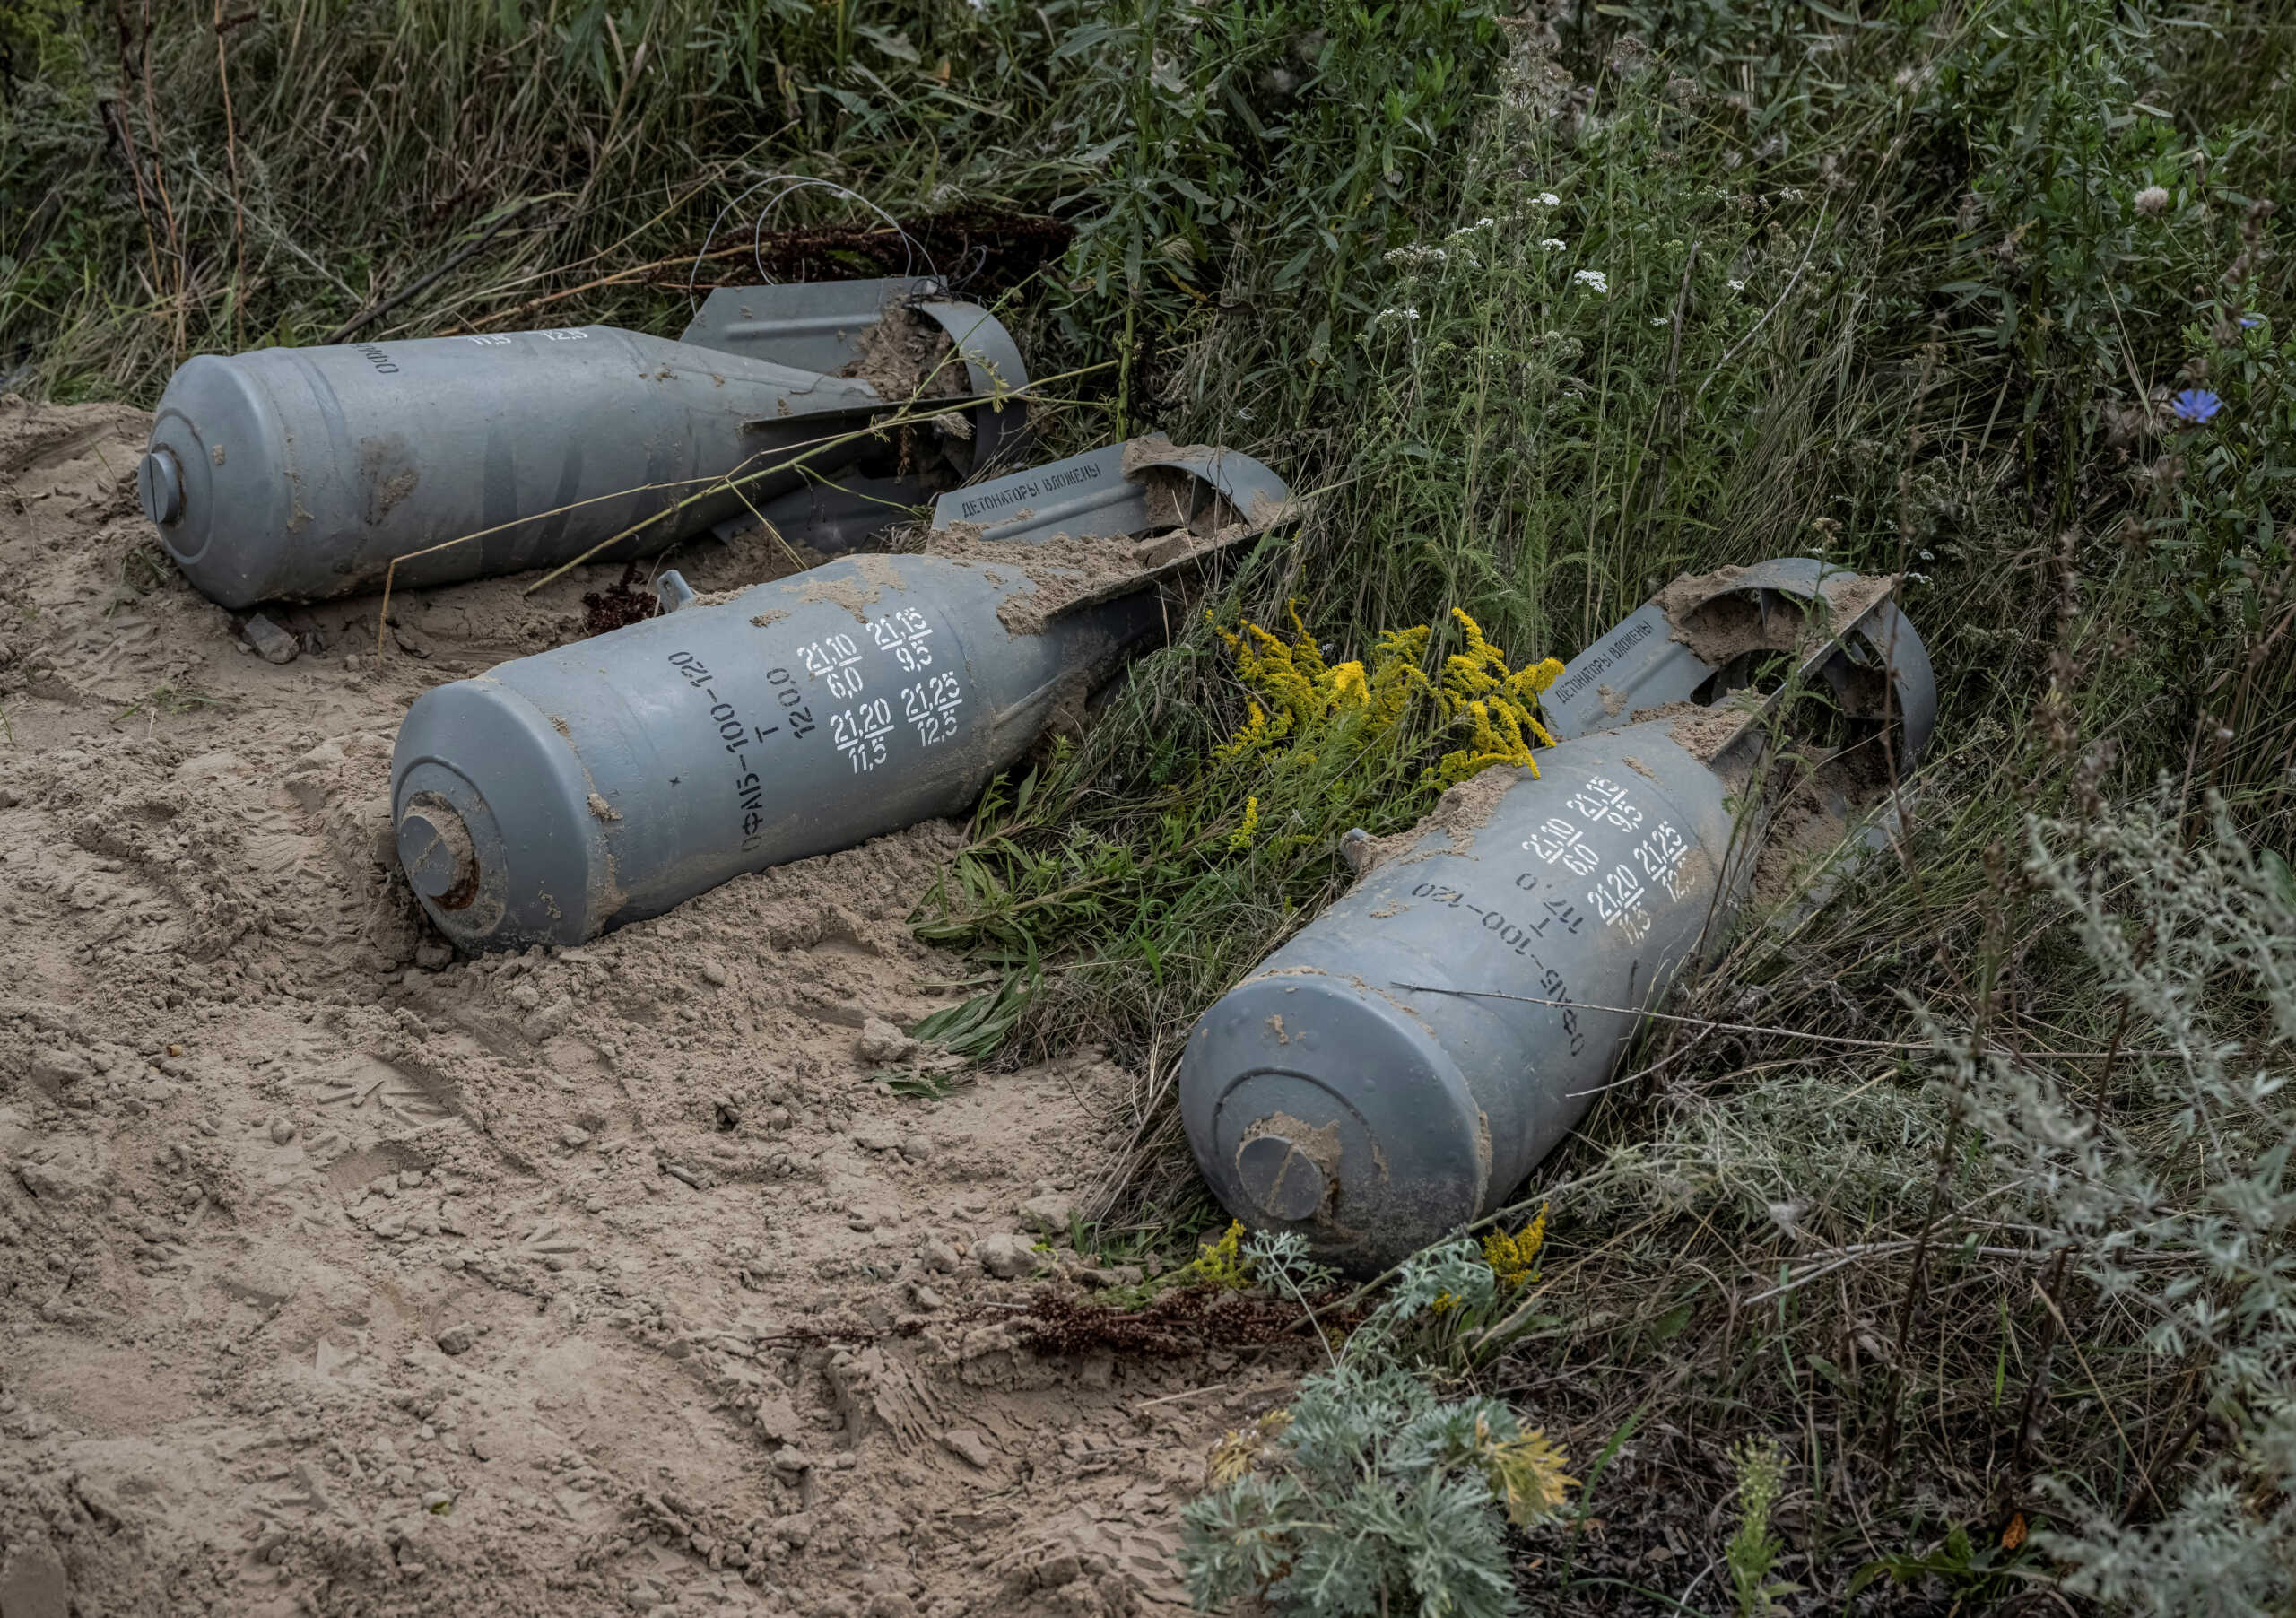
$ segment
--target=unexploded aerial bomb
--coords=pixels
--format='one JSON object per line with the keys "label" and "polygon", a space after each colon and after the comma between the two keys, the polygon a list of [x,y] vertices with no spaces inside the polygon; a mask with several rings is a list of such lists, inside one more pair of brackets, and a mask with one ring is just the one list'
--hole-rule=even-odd
{"label": "unexploded aerial bomb", "polygon": [[1324,1257],[1362,1271],[1388,1264],[1497,1208],[1584,1115],[1640,1020],[1682,969],[1720,935],[1752,878],[1778,792],[1758,790],[1774,699],[1751,682],[1770,654],[1784,654],[1834,720],[1825,761],[1789,795],[1791,802],[1853,809],[1882,804],[1926,744],[1934,715],[1934,680],[1921,641],[1888,597],[1892,584],[1791,558],[1678,583],[1570,663],[1544,704],[1559,745],[1537,753],[1538,773],[1501,766],[1451,789],[1431,816],[1374,858],[1355,886],[1203,1015],[1187,1038],[1178,1080],[1183,1118],[1198,1163],[1221,1202],[1249,1225],[1300,1231]]}
{"label": "unexploded aerial bomb", "polygon": [[[178,370],[162,396],[136,479],[144,510],[195,587],[233,610],[274,599],[321,599],[381,587],[421,587],[567,562],[611,539],[610,561],[648,554],[708,528],[746,526],[761,514],[791,538],[846,550],[952,484],[1013,458],[1025,414],[1007,396],[1027,380],[1010,335],[982,309],[939,297],[936,281],[896,280],[718,290],[677,342],[602,326],[196,356]],[[861,431],[915,390],[945,411],[918,424],[878,435]],[[930,367],[880,333],[919,327],[952,345]]]}
{"label": "unexploded aerial bomb", "polygon": [[[609,927],[659,913],[739,874],[826,852],[960,809],[1167,622],[1154,578],[1252,533],[1284,506],[1283,484],[1248,457],[1140,441],[1007,478],[1130,490],[1094,513],[1161,506],[1177,527],[1144,540],[1046,533],[1008,543],[983,539],[978,527],[933,535],[945,553],[856,556],[537,655],[427,692],[410,709],[395,751],[392,804],[400,860],[421,904],[447,936],[465,949],[580,942]],[[1174,504],[1174,478],[1196,491]]]}

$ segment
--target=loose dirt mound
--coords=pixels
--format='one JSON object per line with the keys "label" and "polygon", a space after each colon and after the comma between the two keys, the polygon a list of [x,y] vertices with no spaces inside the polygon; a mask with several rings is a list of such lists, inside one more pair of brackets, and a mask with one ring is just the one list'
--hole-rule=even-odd
{"label": "loose dirt mound", "polygon": [[[243,651],[231,617],[190,592],[153,546],[131,491],[145,419],[109,406],[38,411],[0,405],[0,1595],[8,1614],[394,1613],[1129,1614],[1175,1603],[1173,1516],[1215,1431],[1268,1402],[1278,1373],[1209,1352],[1164,1364],[1035,1356],[1004,1325],[1058,1254],[1028,1254],[1016,1206],[1091,1182],[1127,1079],[1097,1057],[984,1080],[941,1101],[901,1099],[873,1077],[900,1043],[885,1027],[950,1001],[956,964],[916,944],[901,918],[957,838],[940,824],[743,881],[582,949],[460,962],[424,930],[388,857],[387,756],[398,716],[425,686],[581,633],[581,592],[619,576],[618,564],[526,599],[503,580],[405,597],[379,660],[371,600],[276,614],[306,649],[283,666]],[[771,559],[712,546],[674,561],[706,589],[768,576]]]}

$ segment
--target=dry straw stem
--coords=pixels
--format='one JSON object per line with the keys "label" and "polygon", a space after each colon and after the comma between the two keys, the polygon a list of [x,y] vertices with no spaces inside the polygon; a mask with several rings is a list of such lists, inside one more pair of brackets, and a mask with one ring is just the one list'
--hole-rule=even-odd
{"label": "dry straw stem", "polygon": [[1033,389],[1105,370],[1110,361],[1039,378],[978,398],[936,401],[932,410],[918,410],[908,404],[865,427],[788,447],[793,453],[767,465],[734,473],[634,486],[529,514],[391,559],[378,609],[376,649],[382,656],[387,635],[387,615],[397,565],[531,522],[631,494],[703,485],[698,491],[597,543],[578,555],[553,568],[521,592],[529,596],[618,543],[683,510],[779,472],[799,468],[828,450],[897,428],[925,423],[957,406],[989,398],[999,405],[1029,396]]}

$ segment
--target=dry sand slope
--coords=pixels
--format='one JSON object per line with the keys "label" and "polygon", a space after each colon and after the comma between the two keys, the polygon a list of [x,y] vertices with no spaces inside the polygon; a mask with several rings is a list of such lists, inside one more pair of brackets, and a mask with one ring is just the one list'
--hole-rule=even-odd
{"label": "dry sand slope", "polygon": [[[577,581],[525,601],[500,581],[406,599],[390,655],[376,658],[372,600],[285,616],[322,645],[283,667],[243,652],[227,617],[154,559],[131,488],[147,418],[120,407],[37,408],[0,399],[0,1613],[793,1613],[832,1614],[1137,1613],[1176,1600],[1173,1518],[1217,1430],[1267,1402],[1277,1371],[1213,1354],[1168,1365],[1039,1358],[1015,1345],[1007,1322],[1030,1291],[1016,1208],[1088,1179],[1124,1113],[1126,1076],[1091,1057],[987,1080],[933,1103],[874,1087],[864,1024],[945,1005],[958,964],[915,944],[902,918],[957,838],[940,824],[752,878],[582,949],[460,962],[419,928],[386,843],[388,751],[398,718],[420,689],[581,632]],[[761,576],[767,559],[718,548],[691,570],[704,589]]]}

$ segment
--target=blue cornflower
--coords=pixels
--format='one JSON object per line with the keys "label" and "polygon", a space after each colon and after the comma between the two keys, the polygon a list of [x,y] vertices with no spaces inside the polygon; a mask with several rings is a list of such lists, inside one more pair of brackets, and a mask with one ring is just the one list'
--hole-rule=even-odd
{"label": "blue cornflower", "polygon": [[2242,329],[2253,329],[2263,325],[2263,318],[2254,315],[2246,315],[2239,318],[2239,324]]}
{"label": "blue cornflower", "polygon": [[2222,407],[2222,401],[2214,392],[2205,389],[2187,389],[2174,396],[2170,403],[2175,414],[2187,423],[2202,424],[2210,422]]}

